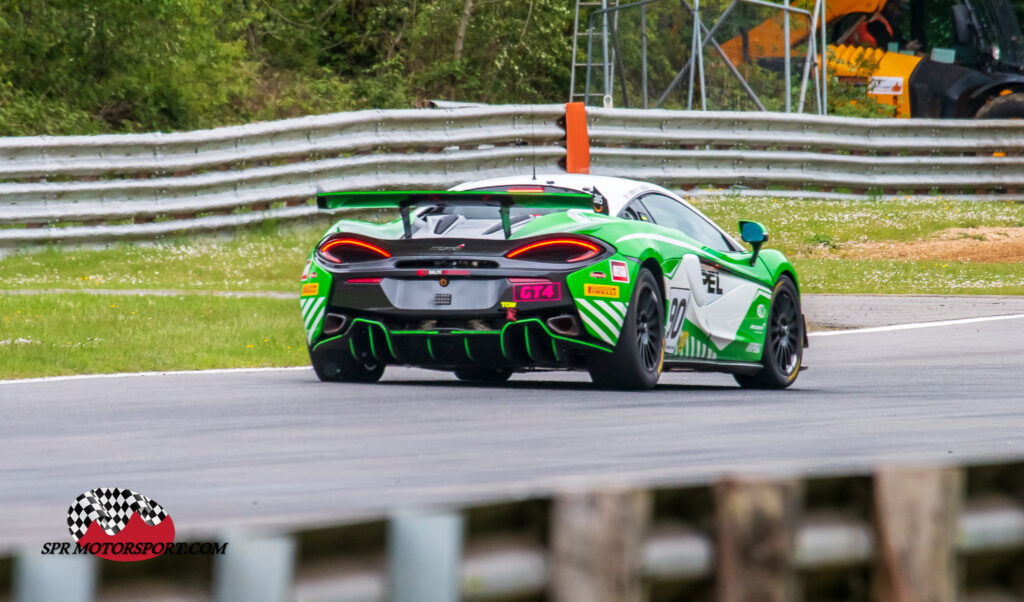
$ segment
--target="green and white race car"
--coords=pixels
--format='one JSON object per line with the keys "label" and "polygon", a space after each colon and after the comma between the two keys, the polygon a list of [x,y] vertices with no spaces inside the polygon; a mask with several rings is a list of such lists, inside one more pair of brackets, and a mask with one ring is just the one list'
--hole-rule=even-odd
{"label": "green and white race car", "polygon": [[586,369],[599,386],[624,389],[653,388],[664,369],[730,372],[742,387],[786,388],[797,378],[807,341],[796,272],[781,252],[760,248],[769,235],[756,221],[739,222],[740,238],[754,249],[747,250],[687,202],[660,186],[626,179],[574,174],[509,177],[464,183],[448,191],[324,193],[317,196],[320,209],[396,207],[402,218],[385,224],[343,219],[330,228],[312,252],[302,276],[301,307],[312,364],[321,381],[377,382],[388,363],[446,370],[467,381],[502,382],[519,370]]}

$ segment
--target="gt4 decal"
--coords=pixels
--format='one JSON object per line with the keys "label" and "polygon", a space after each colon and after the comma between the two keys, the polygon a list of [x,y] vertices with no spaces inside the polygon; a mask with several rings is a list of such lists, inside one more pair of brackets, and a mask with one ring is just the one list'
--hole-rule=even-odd
{"label": "gt4 decal", "polygon": [[557,282],[547,282],[549,283],[529,284],[515,284],[513,288],[513,297],[515,302],[552,301],[557,301],[561,300],[561,284]]}
{"label": "gt4 decal", "polygon": [[619,298],[619,286],[613,285],[603,285],[589,284],[590,283],[584,285],[584,294],[587,296],[598,297],[615,298]]}
{"label": "gt4 decal", "polygon": [[629,283],[630,280],[628,266],[624,261],[619,261],[613,260],[609,262],[610,264],[612,281],[617,282]]}

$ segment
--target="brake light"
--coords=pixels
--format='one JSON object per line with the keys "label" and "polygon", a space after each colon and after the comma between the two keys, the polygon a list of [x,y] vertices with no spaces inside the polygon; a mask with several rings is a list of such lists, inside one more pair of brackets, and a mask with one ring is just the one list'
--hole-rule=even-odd
{"label": "brake light", "polygon": [[545,189],[538,187],[530,187],[528,188],[508,188],[507,191],[509,193],[543,193]]}
{"label": "brake light", "polygon": [[598,245],[584,240],[573,238],[552,238],[533,242],[515,249],[504,255],[510,259],[517,259],[535,261],[572,263],[586,260],[598,255],[602,249]]}
{"label": "brake light", "polygon": [[320,254],[329,261],[336,263],[371,260],[392,257],[389,252],[375,245],[359,239],[342,238],[328,240],[319,249]]}

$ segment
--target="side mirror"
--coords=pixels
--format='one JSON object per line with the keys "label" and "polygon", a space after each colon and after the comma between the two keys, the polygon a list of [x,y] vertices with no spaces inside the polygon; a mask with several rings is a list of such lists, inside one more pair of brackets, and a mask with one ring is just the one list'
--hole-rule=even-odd
{"label": "side mirror", "polygon": [[769,237],[767,230],[762,224],[752,221],[740,220],[739,225],[741,240],[749,244],[753,247],[753,254],[750,260],[750,264],[752,267],[755,263],[761,247],[763,243],[768,241]]}
{"label": "side mirror", "polygon": [[963,4],[957,4],[952,7],[952,14],[956,43],[960,45],[967,45],[971,43],[970,19],[969,10],[967,6]]}

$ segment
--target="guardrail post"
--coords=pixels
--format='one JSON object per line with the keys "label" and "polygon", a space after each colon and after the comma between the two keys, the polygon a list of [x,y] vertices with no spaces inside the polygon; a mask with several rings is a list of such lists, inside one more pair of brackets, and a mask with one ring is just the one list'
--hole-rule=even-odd
{"label": "guardrail post", "polygon": [[649,528],[652,509],[652,497],[649,491],[614,490],[598,492],[572,492],[559,495],[554,499],[551,520],[552,558],[551,594],[555,600],[563,601],[614,602],[638,602],[644,599],[642,572],[644,542]]}
{"label": "guardrail post", "polygon": [[293,537],[284,535],[260,537],[231,534],[222,539],[230,543],[225,554],[216,558],[214,569],[214,599],[218,602],[276,602],[290,599],[296,545]]}
{"label": "guardrail post", "polygon": [[875,473],[874,496],[878,548],[880,600],[884,602],[952,602],[957,599],[957,583],[955,547],[958,521],[963,501],[963,476],[958,468],[882,468]]}
{"label": "guardrail post", "polygon": [[772,482],[742,479],[726,479],[715,486],[717,532],[717,554],[716,577],[719,602],[786,602],[796,599],[795,538],[800,515],[802,487],[794,480]]}
{"label": "guardrail post", "polygon": [[77,555],[61,556],[41,555],[36,551],[24,550],[15,559],[13,591],[13,602],[32,602],[43,600],[50,602],[88,602],[93,599],[97,580],[97,559],[91,555]]}
{"label": "guardrail post", "polygon": [[426,600],[437,602],[457,602],[460,598],[460,590],[462,555],[463,519],[458,513],[427,513],[408,512],[395,515],[390,519],[388,536],[390,585],[389,599],[393,602],[416,602]]}

